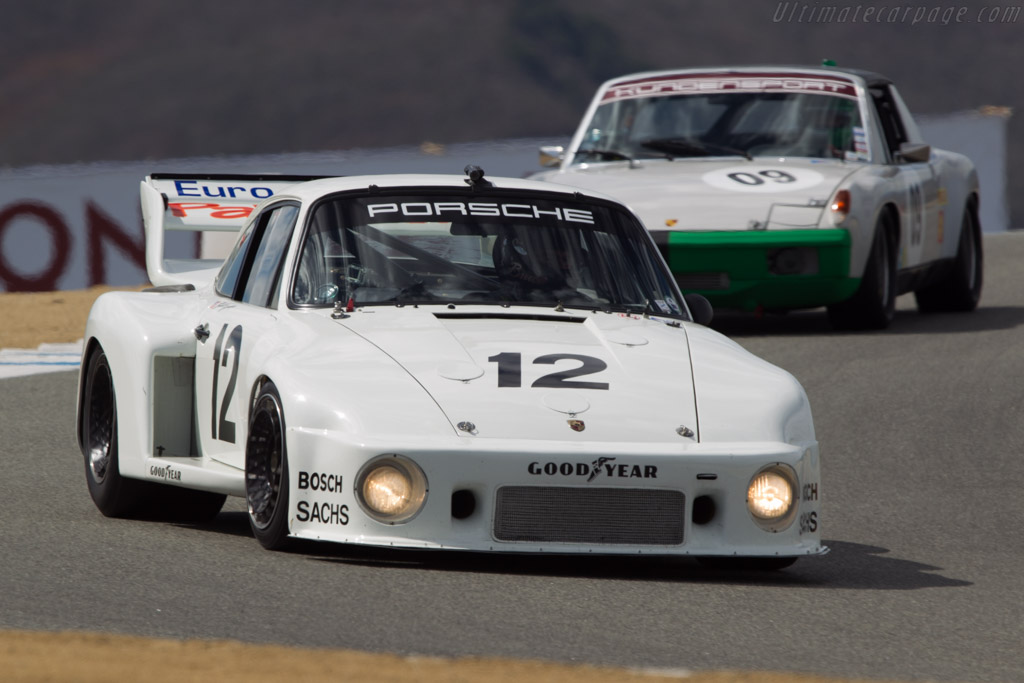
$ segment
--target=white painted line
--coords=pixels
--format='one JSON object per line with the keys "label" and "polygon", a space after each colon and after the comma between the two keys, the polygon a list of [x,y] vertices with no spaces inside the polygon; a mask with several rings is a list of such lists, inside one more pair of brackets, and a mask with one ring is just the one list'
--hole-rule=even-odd
{"label": "white painted line", "polygon": [[44,373],[77,369],[80,364],[83,344],[81,340],[75,343],[61,344],[41,344],[37,349],[0,349],[0,379]]}

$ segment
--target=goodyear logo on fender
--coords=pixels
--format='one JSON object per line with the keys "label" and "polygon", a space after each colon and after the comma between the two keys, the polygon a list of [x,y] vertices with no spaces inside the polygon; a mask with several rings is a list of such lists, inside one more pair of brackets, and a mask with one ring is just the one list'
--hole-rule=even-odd
{"label": "goodyear logo on fender", "polygon": [[173,468],[169,465],[161,466],[152,465],[149,470],[149,474],[154,477],[167,480],[176,481],[182,481],[182,471]]}

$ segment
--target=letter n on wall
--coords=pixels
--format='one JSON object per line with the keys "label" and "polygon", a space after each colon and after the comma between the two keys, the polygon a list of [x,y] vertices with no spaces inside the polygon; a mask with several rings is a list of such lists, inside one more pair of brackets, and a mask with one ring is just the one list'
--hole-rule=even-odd
{"label": "letter n on wall", "polygon": [[137,266],[145,272],[145,236],[139,221],[139,236],[132,237],[94,203],[89,201],[86,208],[87,220],[86,230],[87,236],[89,286],[106,283],[106,265],[103,250],[103,242],[111,242]]}

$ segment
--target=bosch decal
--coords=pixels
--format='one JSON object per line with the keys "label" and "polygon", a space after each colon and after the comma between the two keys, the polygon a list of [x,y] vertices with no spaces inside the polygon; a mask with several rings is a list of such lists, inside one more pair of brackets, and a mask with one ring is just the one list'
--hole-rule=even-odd
{"label": "bosch decal", "polygon": [[799,520],[800,534],[813,533],[818,530],[818,520],[816,511],[806,513],[802,513]]}
{"label": "bosch decal", "polygon": [[321,492],[338,493],[342,492],[343,488],[343,479],[342,475],[313,472],[300,471],[298,474],[298,488],[301,490],[309,490]]}
{"label": "bosch decal", "polygon": [[349,521],[349,509],[347,505],[321,502],[298,501],[296,520],[302,522],[318,523],[332,525],[347,525]]}
{"label": "bosch decal", "polygon": [[818,483],[809,483],[802,486],[802,501],[807,502],[818,500]]}

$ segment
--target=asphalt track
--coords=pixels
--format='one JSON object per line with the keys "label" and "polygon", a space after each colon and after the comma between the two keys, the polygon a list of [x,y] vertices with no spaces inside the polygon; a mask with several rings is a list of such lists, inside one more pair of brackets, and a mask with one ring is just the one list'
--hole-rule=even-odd
{"label": "asphalt track", "polygon": [[866,334],[833,334],[820,311],[777,317],[721,316],[715,325],[751,350],[793,372],[809,392],[823,455],[823,530],[832,553],[772,574],[710,572],[686,560],[505,558],[457,554],[373,552],[314,545],[286,554],[264,552],[251,536],[240,504],[232,500],[211,526],[103,519],[88,497],[73,432],[76,372],[0,380],[0,629],[83,630],[178,638],[204,638],[445,656],[481,655],[646,667],[767,670],[906,680],[1024,681],[1024,494],[1024,288],[1024,233],[986,236],[986,284],[980,310],[968,315],[918,315],[906,296],[890,331]]}

